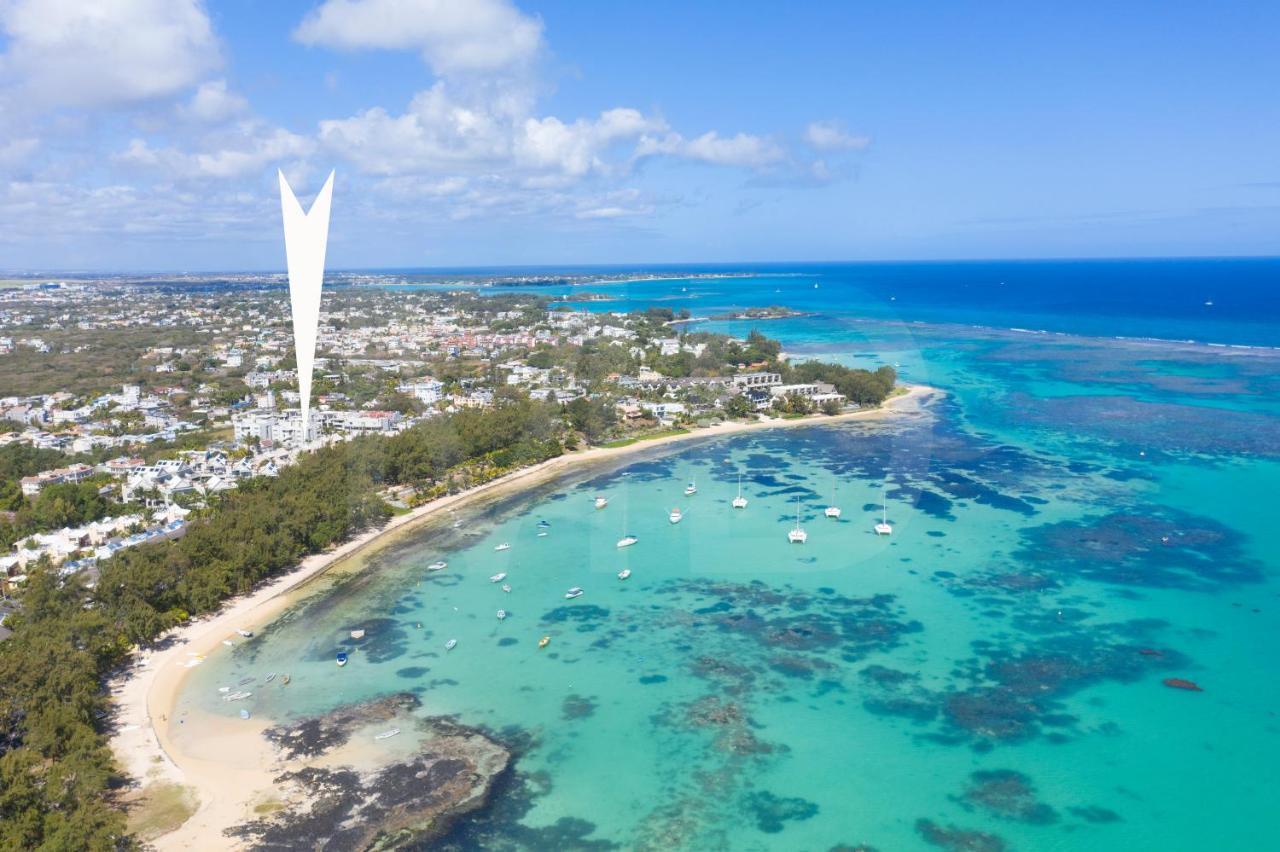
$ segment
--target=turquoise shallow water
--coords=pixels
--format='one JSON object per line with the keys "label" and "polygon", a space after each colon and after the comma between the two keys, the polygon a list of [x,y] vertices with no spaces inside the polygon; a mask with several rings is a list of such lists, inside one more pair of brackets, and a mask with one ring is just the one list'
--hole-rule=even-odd
{"label": "turquoise shallow water", "polygon": [[[274,670],[293,674],[289,689],[259,689],[249,703],[256,714],[288,719],[393,691],[416,690],[426,712],[485,727],[519,747],[518,773],[491,813],[458,828],[455,848],[827,849],[864,843],[883,849],[1253,849],[1280,825],[1274,806],[1280,751],[1280,680],[1272,651],[1280,616],[1274,500],[1280,452],[1275,355],[1009,332],[957,324],[866,318],[836,310],[767,325],[797,358],[820,354],[854,364],[900,363],[905,376],[944,387],[949,396],[917,415],[886,422],[772,431],[695,443],[564,478],[537,491],[462,514],[463,530],[428,529],[254,638],[196,669],[179,707],[235,715],[215,687]],[[883,492],[896,530],[888,540],[871,533]],[[798,500],[810,540],[804,547],[786,543]],[[724,282],[666,282],[672,300]],[[1196,693],[1164,687],[1164,677],[1192,678],[1205,689]],[[740,473],[749,508],[730,509]],[[331,661],[339,647],[351,650],[352,663],[339,671]],[[833,491],[843,519],[821,517]],[[641,542],[620,552],[614,542],[625,530]],[[488,580],[507,571],[510,594]],[[686,513],[677,527],[666,519],[674,505]],[[570,585],[587,589],[576,601],[562,598]],[[424,570],[439,557],[450,561],[446,572]],[[346,636],[355,626],[370,631],[358,644]],[[597,493],[611,498],[604,511],[590,505]],[[700,493],[682,496],[691,477]]]}

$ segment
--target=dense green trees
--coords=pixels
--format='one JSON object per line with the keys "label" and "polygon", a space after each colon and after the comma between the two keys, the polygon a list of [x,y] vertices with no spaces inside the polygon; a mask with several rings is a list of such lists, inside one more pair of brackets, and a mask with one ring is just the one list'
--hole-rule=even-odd
{"label": "dense green trees", "polygon": [[101,477],[78,483],[64,483],[48,485],[32,498],[18,500],[12,519],[0,519],[0,547],[7,549],[13,544],[34,533],[54,530],[68,526],[76,526],[104,517],[116,504],[99,494],[103,482]]}
{"label": "dense green trees", "polygon": [[873,372],[862,369],[850,368],[836,364],[814,361],[806,361],[785,369],[784,381],[790,383],[826,382],[835,386],[838,392],[846,396],[850,402],[865,406],[879,405],[890,395],[896,382],[896,372],[892,367],[884,366]]}

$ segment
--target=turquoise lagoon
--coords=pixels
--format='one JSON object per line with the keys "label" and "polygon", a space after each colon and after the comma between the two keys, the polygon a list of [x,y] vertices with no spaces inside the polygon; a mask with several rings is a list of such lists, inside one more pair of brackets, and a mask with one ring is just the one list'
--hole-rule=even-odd
{"label": "turquoise lagoon", "polygon": [[[488,730],[517,749],[516,767],[489,810],[458,825],[445,848],[550,849],[983,849],[1256,849],[1280,827],[1275,805],[1280,754],[1276,484],[1280,479],[1276,352],[1120,339],[1122,319],[1107,337],[1070,335],[1071,317],[1043,333],[1009,330],[1027,317],[1010,315],[986,326],[939,311],[926,322],[859,309],[856,282],[816,275],[829,295],[820,302],[809,275],[733,280],[697,279],[599,287],[629,307],[660,302],[705,316],[745,304],[798,303],[815,314],[766,325],[794,357],[832,357],[853,364],[899,363],[905,379],[929,382],[948,393],[919,411],[883,421],[774,430],[641,452],[614,466],[580,470],[525,494],[470,509],[380,554],[366,570],[303,602],[258,636],[196,669],[178,708],[235,716],[215,687],[272,671],[291,672],[289,689],[259,689],[248,703],[258,716],[287,720],[401,690],[419,694],[422,715],[448,715]],[[803,547],[786,542],[798,506],[810,540]],[[873,535],[884,498],[895,534]],[[1194,679],[1202,693],[1164,687],[1168,677]],[[740,475],[748,509],[730,508]],[[844,509],[838,522],[821,516],[832,499]],[[624,531],[640,537],[634,548],[614,547]],[[339,648],[353,657],[341,671],[332,662]],[[749,326],[731,322],[708,326],[741,334]],[[686,518],[673,527],[666,515],[679,505]],[[506,571],[510,594],[488,580]]]}

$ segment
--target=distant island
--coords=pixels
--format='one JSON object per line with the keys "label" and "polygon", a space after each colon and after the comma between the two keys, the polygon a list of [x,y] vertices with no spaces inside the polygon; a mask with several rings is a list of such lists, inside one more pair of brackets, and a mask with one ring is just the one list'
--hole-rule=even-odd
{"label": "distant island", "polygon": [[753,307],[735,312],[729,312],[710,316],[711,320],[769,320],[810,316],[811,312],[798,311],[785,306],[774,305],[763,307]]}

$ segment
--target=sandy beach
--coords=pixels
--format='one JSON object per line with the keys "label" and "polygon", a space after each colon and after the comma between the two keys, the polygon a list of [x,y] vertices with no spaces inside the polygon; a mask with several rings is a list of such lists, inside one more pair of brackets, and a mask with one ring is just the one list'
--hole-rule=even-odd
{"label": "sandy beach", "polygon": [[220,611],[170,631],[151,649],[141,651],[110,681],[117,731],[110,743],[123,770],[144,788],[179,785],[194,797],[195,813],[179,827],[150,840],[159,849],[236,848],[222,831],[252,816],[254,806],[281,795],[272,781],[286,766],[261,734],[272,722],[267,719],[237,720],[237,725],[203,728],[199,749],[180,749],[169,734],[170,716],[190,669],[239,629],[255,630],[272,621],[307,592],[306,585],[337,565],[359,566],[363,560],[443,512],[543,483],[569,470],[675,444],[767,429],[801,427],[881,418],[915,410],[938,391],[918,384],[877,409],[827,416],[726,423],[613,448],[596,448],[570,453],[521,470],[459,494],[443,497],[421,506],[330,551],[307,558],[297,568],[265,584],[248,595],[229,600]]}

